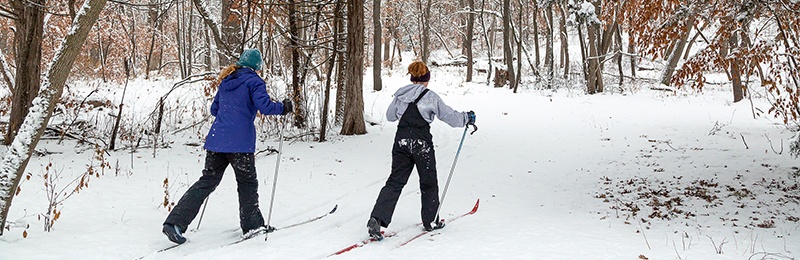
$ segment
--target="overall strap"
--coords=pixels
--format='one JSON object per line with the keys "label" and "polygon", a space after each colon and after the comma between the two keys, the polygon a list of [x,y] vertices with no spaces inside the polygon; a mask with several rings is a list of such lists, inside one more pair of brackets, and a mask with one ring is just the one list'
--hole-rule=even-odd
{"label": "overall strap", "polygon": [[426,88],[426,89],[422,90],[424,91],[416,98],[416,100],[412,103],[416,105],[421,98],[430,90]]}

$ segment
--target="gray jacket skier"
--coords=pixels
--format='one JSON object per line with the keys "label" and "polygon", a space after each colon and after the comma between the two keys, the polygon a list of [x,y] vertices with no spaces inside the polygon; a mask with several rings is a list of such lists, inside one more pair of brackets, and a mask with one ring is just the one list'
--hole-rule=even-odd
{"label": "gray jacket skier", "polygon": [[416,167],[420,181],[420,188],[422,205],[421,216],[424,229],[429,231],[435,229],[441,228],[445,225],[437,220],[436,212],[439,205],[438,186],[435,155],[430,128],[430,124],[436,117],[453,127],[463,127],[475,122],[475,112],[459,112],[446,105],[437,94],[426,88],[430,77],[430,72],[423,62],[414,62],[409,67],[412,84],[401,88],[395,93],[394,98],[387,111],[387,120],[392,121],[399,121],[392,151],[392,168],[391,173],[377,199],[368,222],[368,232],[376,241],[384,238],[380,232],[380,227],[387,227],[390,223],[398,199],[412,171]]}

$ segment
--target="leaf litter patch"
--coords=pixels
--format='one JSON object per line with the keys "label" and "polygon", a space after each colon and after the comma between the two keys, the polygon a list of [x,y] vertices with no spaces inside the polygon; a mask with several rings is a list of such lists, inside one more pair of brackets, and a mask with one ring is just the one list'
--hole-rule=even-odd
{"label": "leaf litter patch", "polygon": [[602,177],[599,183],[600,190],[594,196],[608,204],[612,214],[627,224],[636,221],[648,226],[656,222],[674,222],[689,226],[697,225],[701,227],[710,225],[709,220],[719,220],[723,226],[750,228],[773,228],[781,222],[789,222],[798,223],[800,214],[800,187],[796,172],[789,178],[761,178],[746,182],[741,174],[731,179],[722,181],[716,178],[708,179],[690,179],[683,176],[674,176],[668,179],[661,179],[653,177],[638,177],[623,179],[616,179],[609,177]]}

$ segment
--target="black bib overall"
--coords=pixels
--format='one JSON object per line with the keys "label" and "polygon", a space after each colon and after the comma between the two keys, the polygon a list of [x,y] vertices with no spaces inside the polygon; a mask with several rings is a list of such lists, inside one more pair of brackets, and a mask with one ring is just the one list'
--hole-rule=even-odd
{"label": "black bib overall", "polygon": [[391,220],[398,199],[415,165],[419,176],[422,208],[421,213],[422,223],[434,223],[436,211],[439,205],[437,176],[435,155],[430,130],[430,124],[422,117],[417,106],[418,101],[430,90],[425,89],[414,102],[410,103],[399,121],[392,151],[392,168],[391,173],[385,185],[381,190],[371,215],[379,221],[381,226],[387,227]]}

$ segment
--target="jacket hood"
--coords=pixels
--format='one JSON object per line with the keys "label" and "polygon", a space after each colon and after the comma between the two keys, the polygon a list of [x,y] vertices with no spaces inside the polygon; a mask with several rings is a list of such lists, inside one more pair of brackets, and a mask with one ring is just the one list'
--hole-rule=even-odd
{"label": "jacket hood", "polygon": [[229,75],[224,79],[222,81],[220,85],[220,90],[233,90],[237,88],[244,84],[240,84],[254,77],[259,77],[257,73],[256,73],[250,68],[243,67],[238,69]]}
{"label": "jacket hood", "polygon": [[402,87],[396,91],[394,95],[396,98],[404,103],[411,103],[427,88],[423,85],[419,84],[411,84],[406,86]]}

